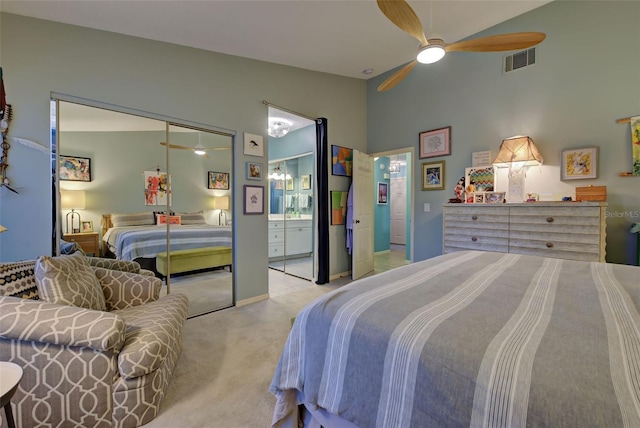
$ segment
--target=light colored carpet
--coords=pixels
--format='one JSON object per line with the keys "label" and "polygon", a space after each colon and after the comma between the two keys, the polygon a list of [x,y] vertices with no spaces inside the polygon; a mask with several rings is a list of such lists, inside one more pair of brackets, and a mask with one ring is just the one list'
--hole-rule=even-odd
{"label": "light colored carpet", "polygon": [[[170,285],[172,294],[178,293],[185,294],[189,300],[189,311],[188,316],[191,317],[223,308],[232,306],[232,273],[222,269],[189,275],[178,276],[171,278]],[[166,284],[162,286],[161,295],[165,295],[167,289]]]}
{"label": "light colored carpet", "polygon": [[214,427],[237,428],[270,427],[275,398],[267,391],[290,328],[290,320],[302,307],[315,298],[349,281],[337,281],[328,286],[320,286],[308,283],[286,293],[276,295],[270,299],[240,308],[234,307],[187,320],[183,330],[184,338],[183,351],[173,375],[169,389],[158,416],[144,428],[169,428]]}

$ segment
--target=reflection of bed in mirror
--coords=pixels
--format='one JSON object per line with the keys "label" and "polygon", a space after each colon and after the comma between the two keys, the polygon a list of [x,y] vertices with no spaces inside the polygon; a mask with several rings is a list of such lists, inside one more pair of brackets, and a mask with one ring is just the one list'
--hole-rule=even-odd
{"label": "reflection of bed in mirror", "polygon": [[[156,255],[167,250],[167,232],[166,225],[156,225],[155,215],[152,211],[145,213],[107,214],[102,215],[102,244],[105,255],[121,260],[133,260],[139,262],[142,267],[156,272]],[[208,225],[204,220],[204,214],[200,213],[187,213],[182,215],[183,223],[179,225],[171,225],[170,236],[170,250],[173,251],[212,247],[232,247],[232,230],[231,226]]]}

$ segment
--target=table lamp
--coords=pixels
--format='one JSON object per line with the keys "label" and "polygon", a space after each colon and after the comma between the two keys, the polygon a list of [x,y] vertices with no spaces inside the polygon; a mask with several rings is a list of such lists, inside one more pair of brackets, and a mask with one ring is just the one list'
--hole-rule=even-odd
{"label": "table lamp", "polygon": [[517,203],[524,202],[525,197],[524,186],[525,172],[528,166],[543,164],[543,159],[533,141],[529,136],[515,136],[510,138],[503,140],[497,155],[492,164],[497,167],[509,167],[508,175],[509,185],[506,198],[506,202],[511,203]]}
{"label": "table lamp", "polygon": [[[61,208],[64,209],[71,210],[66,216],[66,223],[67,233],[79,233],[81,222],[80,214],[74,211],[78,209],[85,209],[85,191],[61,190]],[[78,222],[78,226],[74,228],[74,218],[77,217]]]}
{"label": "table lamp", "polygon": [[1,225],[0,226],[0,233],[7,231],[8,229],[4,227]]}
{"label": "table lamp", "polygon": [[[218,209],[220,210],[219,217],[219,225],[227,224],[226,223],[226,213],[223,211],[229,209],[229,198],[228,196],[224,196],[222,197],[215,197],[214,200],[214,209]],[[224,213],[225,221],[223,224],[222,219]]]}

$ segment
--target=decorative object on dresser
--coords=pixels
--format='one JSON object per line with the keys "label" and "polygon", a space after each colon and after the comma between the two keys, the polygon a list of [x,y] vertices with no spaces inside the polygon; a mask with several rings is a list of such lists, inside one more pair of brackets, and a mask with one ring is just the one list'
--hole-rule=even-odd
{"label": "decorative object on dresser", "polygon": [[509,184],[506,201],[509,203],[519,203],[524,201],[524,183],[527,166],[542,165],[543,159],[533,141],[529,136],[515,136],[507,139],[503,140],[498,153],[492,164],[497,167],[509,167],[509,173],[508,171]]}
{"label": "decorative object on dresser", "polygon": [[68,233],[63,235],[63,240],[67,242],[75,242],[80,245],[85,254],[89,255],[90,254],[96,256],[100,256],[99,238],[99,234],[96,232],[81,232],[79,233]]}
{"label": "decorative object on dresser", "polygon": [[443,209],[443,253],[466,250],[478,250],[537,255],[555,258],[604,262],[606,253],[606,202],[538,202],[534,204],[529,203],[511,204],[444,204]]}
{"label": "decorative object on dresser", "polygon": [[606,190],[606,186],[595,186],[591,185],[584,187],[576,187],[576,201],[598,201],[605,202],[607,193]]}
{"label": "decorative object on dresser", "polygon": [[[85,191],[79,190],[60,190],[60,201],[62,209],[71,210],[66,216],[66,229],[68,234],[73,233],[79,233],[81,228],[81,215],[74,210],[85,209]],[[77,217],[78,226],[74,228],[74,218]]]}
{"label": "decorative object on dresser", "polygon": [[598,147],[589,147],[587,148],[583,148],[563,150],[561,156],[561,180],[590,179],[596,179],[598,171]]}
{"label": "decorative object on dresser", "polygon": [[419,159],[451,155],[451,126],[422,132],[419,135]]}
{"label": "decorative object on dresser", "polygon": [[82,221],[81,224],[81,233],[83,233],[94,232],[93,223],[93,221]]}
{"label": "decorative object on dresser", "polygon": [[422,163],[422,190],[444,190],[445,182],[445,161],[439,161],[437,162],[428,162]]}
{"label": "decorative object on dresser", "polygon": [[485,203],[485,192],[493,192],[495,187],[495,176],[496,174],[495,167],[491,165],[486,165],[482,166],[478,166],[465,168],[465,183],[467,183],[465,195],[465,203]]}

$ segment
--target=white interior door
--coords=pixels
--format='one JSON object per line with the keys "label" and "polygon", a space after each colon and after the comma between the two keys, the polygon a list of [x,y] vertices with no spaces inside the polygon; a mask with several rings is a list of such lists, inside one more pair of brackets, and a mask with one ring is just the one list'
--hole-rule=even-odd
{"label": "white interior door", "polygon": [[357,279],[374,270],[374,161],[373,157],[354,149],[353,154],[352,184],[353,188],[353,236],[352,259],[352,280]]}
{"label": "white interior door", "polygon": [[406,245],[406,180],[405,176],[400,178],[392,178],[390,181],[390,229],[391,233],[390,240],[391,244]]}

